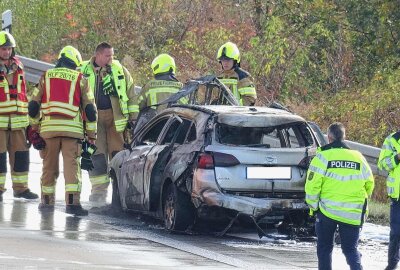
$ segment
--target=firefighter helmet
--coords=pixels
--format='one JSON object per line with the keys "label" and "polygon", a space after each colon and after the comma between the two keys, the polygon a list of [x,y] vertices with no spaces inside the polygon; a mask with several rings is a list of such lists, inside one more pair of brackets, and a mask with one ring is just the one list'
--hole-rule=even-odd
{"label": "firefighter helmet", "polygon": [[82,58],[80,53],[77,49],[72,46],[68,45],[69,46],[65,46],[60,52],[58,58],[59,59],[63,57],[73,62],[76,66],[80,66],[82,62]]}
{"label": "firefighter helmet", "polygon": [[1,31],[0,34],[0,47],[3,46],[8,46],[14,48],[16,47],[16,43],[14,38],[11,34],[6,31]]}
{"label": "firefighter helmet", "polygon": [[166,54],[159,54],[152,62],[151,67],[153,71],[154,76],[155,75],[163,73],[172,72],[172,74],[175,74],[176,68],[175,62],[174,60],[170,55]]}
{"label": "firefighter helmet", "polygon": [[237,62],[235,63],[240,63],[240,53],[238,48],[235,44],[231,42],[227,42],[220,47],[217,53],[217,60],[230,59],[231,59]]}

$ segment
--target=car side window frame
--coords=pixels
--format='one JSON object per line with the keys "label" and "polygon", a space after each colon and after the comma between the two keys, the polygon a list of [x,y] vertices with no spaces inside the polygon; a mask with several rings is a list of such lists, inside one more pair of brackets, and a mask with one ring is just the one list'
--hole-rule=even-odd
{"label": "car side window frame", "polygon": [[160,139],[160,135],[162,135],[165,129],[168,125],[168,123],[171,119],[171,115],[167,115],[167,116],[162,117],[156,121],[150,126],[143,131],[142,134],[139,135],[135,141],[134,145],[136,146],[141,145],[150,145],[148,144],[143,143],[143,139],[151,130],[155,126],[166,119],[166,121],[157,138],[154,144],[154,145],[158,144],[158,142]]}
{"label": "car side window frame", "polygon": [[[180,126],[179,124],[178,127],[185,124],[185,120],[187,124],[188,121],[189,122],[188,129],[187,127],[186,132],[183,140],[181,144],[180,142],[179,145],[182,145],[187,143],[187,141],[188,135],[191,129],[192,125],[194,125],[194,121],[185,117],[175,114],[166,125],[165,130],[164,128],[163,133],[159,138],[159,143],[160,145],[169,144],[173,142],[165,142],[165,139],[170,128],[174,123],[176,121],[180,122]],[[174,137],[175,135],[175,131],[173,136]],[[175,140],[174,145],[176,142]]]}

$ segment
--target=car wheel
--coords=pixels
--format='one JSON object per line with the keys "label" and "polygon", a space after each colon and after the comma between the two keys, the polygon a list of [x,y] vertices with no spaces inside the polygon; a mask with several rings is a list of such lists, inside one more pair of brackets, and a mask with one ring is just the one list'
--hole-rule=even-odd
{"label": "car wheel", "polygon": [[112,202],[111,204],[113,209],[116,210],[121,211],[122,209],[118,185],[118,182],[114,171],[111,171],[110,175],[112,182]]}
{"label": "car wheel", "polygon": [[163,199],[163,212],[164,222],[165,228],[169,231],[186,231],[190,226],[194,224],[195,210],[189,195],[184,193],[177,188],[175,184],[171,183],[167,188],[166,192]]}

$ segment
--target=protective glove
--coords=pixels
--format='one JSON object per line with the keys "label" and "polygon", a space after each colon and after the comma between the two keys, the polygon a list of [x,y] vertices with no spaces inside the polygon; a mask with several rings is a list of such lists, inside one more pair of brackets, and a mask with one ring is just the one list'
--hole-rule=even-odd
{"label": "protective glove", "polygon": [[44,140],[39,134],[39,133],[30,126],[28,126],[26,130],[27,139],[29,143],[33,145],[34,149],[38,150],[42,150],[45,148],[46,144]]}
{"label": "protective glove", "polygon": [[95,145],[85,140],[82,143],[81,165],[81,169],[89,171],[93,169],[94,167],[91,157],[96,152],[97,148]]}

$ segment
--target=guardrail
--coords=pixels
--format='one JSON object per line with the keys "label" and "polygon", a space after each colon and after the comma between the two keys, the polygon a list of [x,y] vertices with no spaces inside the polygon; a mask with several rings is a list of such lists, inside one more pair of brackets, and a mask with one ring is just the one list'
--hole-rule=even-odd
{"label": "guardrail", "polygon": [[19,60],[20,59],[24,66],[25,72],[25,76],[27,81],[35,84],[38,83],[40,78],[44,72],[45,71],[49,69],[54,67],[55,65],[51,64],[41,61],[36,60],[21,56],[18,55]]}
{"label": "guardrail", "polygon": [[[41,61],[36,60],[21,56],[18,56],[24,65],[25,68],[26,80],[32,83],[38,83],[39,80],[44,71],[54,67],[54,65]],[[346,141],[350,148],[360,151],[365,157],[369,163],[372,170],[375,175],[379,175],[386,176],[387,174],[386,172],[378,170],[377,165],[377,161],[379,156],[380,150],[379,148],[351,141]]]}

